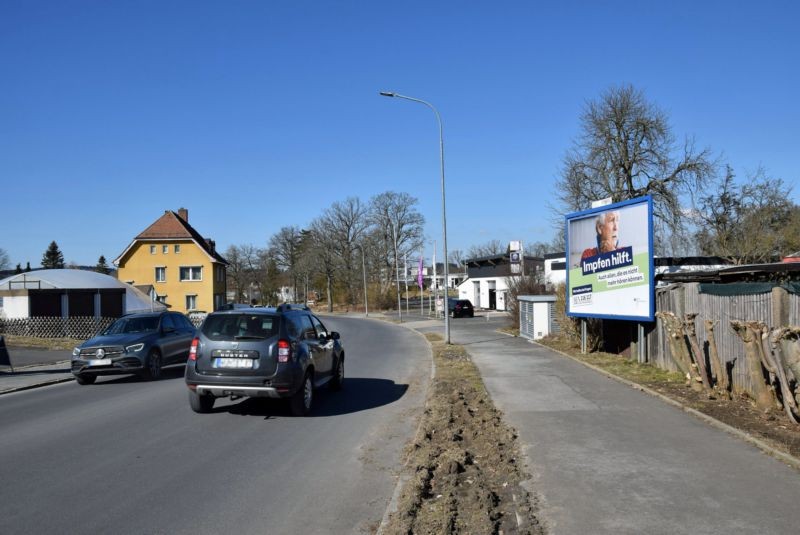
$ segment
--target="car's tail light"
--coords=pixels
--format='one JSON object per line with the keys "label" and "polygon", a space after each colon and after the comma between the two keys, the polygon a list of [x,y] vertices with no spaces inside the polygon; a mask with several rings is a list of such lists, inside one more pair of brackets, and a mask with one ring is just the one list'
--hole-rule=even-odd
{"label": "car's tail light", "polygon": [[199,338],[195,337],[192,341],[191,343],[189,355],[189,360],[194,361],[198,360],[197,359],[197,351],[199,344]]}
{"label": "car's tail light", "polygon": [[278,341],[278,362],[289,362],[291,355],[291,344],[286,340],[282,339]]}

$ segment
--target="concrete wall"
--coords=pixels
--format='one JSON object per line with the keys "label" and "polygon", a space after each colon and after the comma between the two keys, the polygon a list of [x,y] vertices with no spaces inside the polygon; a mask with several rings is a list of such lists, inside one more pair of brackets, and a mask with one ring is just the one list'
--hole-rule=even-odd
{"label": "concrete wall", "polygon": [[3,296],[3,307],[0,311],[1,316],[7,318],[24,318],[28,317],[29,311],[27,295],[21,295],[17,296]]}

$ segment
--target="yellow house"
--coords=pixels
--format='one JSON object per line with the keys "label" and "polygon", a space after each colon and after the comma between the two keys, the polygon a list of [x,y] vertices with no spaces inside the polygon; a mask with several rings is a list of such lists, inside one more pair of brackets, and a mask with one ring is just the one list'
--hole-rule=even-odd
{"label": "yellow house", "polygon": [[214,241],[202,237],[188,222],[188,210],[181,208],[176,212],[168,210],[158,219],[135,238],[114,262],[118,269],[117,279],[135,285],[152,285],[158,300],[166,304],[173,310],[186,313],[194,311],[215,311],[225,304],[227,261],[216,252]]}

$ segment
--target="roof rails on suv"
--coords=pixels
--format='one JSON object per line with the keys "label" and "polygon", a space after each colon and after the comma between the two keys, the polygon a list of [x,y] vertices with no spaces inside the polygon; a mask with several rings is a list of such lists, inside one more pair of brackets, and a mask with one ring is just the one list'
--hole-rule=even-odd
{"label": "roof rails on suv", "polygon": [[282,312],[290,310],[306,310],[306,311],[310,310],[306,304],[296,303],[282,303],[276,309],[278,312]]}

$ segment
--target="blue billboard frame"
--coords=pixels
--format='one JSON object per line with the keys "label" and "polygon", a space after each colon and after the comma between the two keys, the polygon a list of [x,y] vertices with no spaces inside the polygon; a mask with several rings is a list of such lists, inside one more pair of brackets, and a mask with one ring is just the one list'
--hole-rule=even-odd
{"label": "blue billboard frame", "polygon": [[[641,321],[651,322],[655,321],[655,281],[653,245],[654,240],[653,211],[652,197],[648,195],[641,197],[565,215],[566,261],[566,280],[565,297],[566,313],[568,317],[585,318],[592,318],[618,320]],[[578,313],[571,311],[571,301],[569,293],[570,287],[570,238],[569,225],[572,220],[584,219],[598,213],[609,211],[638,204],[647,204],[648,231],[649,297],[649,312],[647,316],[631,316],[604,314]]]}

